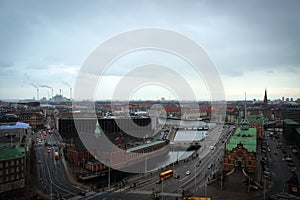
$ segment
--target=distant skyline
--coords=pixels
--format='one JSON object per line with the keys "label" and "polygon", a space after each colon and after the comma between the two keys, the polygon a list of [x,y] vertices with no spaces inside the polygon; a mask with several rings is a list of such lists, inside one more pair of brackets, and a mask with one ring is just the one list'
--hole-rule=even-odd
{"label": "distant skyline", "polygon": [[[284,1],[213,1],[192,0],[188,1],[160,1],[156,0],[146,1],[131,0],[127,1],[89,1],[89,4],[83,1],[21,1],[1,0],[0,5],[0,29],[1,33],[0,42],[0,99],[27,99],[36,97],[36,87],[39,87],[39,97],[51,97],[53,87],[53,94],[60,94],[60,89],[65,97],[70,98],[70,88],[73,88],[80,68],[92,51],[98,46],[115,35],[131,30],[150,27],[173,30],[187,36],[203,48],[214,63],[222,78],[226,100],[240,100],[244,98],[244,92],[247,92],[247,99],[263,100],[265,88],[268,92],[268,99],[291,98],[295,100],[300,97],[300,11],[300,2],[296,0]],[[190,84],[199,100],[209,100],[210,96],[207,90],[205,80],[194,75],[189,65],[178,58],[163,52],[141,51],[126,56],[113,63],[100,82],[104,85],[95,94],[95,99],[109,99],[118,81],[132,68],[143,64],[156,63],[168,66],[181,74]],[[132,99],[159,99],[163,96],[166,100],[176,98],[174,94],[164,88],[155,85],[140,88],[132,95]]]}

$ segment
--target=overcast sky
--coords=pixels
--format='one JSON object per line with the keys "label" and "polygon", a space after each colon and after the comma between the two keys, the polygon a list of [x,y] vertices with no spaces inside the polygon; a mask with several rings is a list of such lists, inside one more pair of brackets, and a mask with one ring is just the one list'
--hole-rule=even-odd
{"label": "overcast sky", "polygon": [[[248,99],[263,99],[264,89],[268,88],[268,98],[273,99],[284,97],[300,98],[300,6],[300,1],[210,1],[191,0],[186,1],[92,1],[32,1],[0,0],[0,99],[20,99],[36,97],[36,87],[40,87],[40,97],[51,97],[51,91],[48,87],[52,87],[55,95],[61,89],[65,97],[70,97],[69,87],[74,87],[79,70],[89,55],[95,48],[114,36],[124,32],[136,29],[152,27],[176,31],[190,38],[203,48],[214,63],[221,76],[223,83],[226,99],[243,99],[246,90]],[[123,58],[114,63],[103,77],[104,84],[98,89],[95,99],[109,99],[117,83],[133,66],[151,63],[163,64],[180,72],[194,89],[198,99],[209,99],[209,93],[205,87],[205,78],[201,81],[191,73],[191,67],[179,59],[162,52],[141,51]],[[140,87],[131,97],[137,99],[172,98],[176,95],[162,87],[156,86]]]}

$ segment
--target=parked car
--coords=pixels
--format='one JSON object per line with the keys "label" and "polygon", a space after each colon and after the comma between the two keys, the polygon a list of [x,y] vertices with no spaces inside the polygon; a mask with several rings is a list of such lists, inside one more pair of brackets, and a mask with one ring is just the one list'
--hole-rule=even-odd
{"label": "parked car", "polygon": [[190,175],[190,171],[188,171],[190,170],[186,171],[186,175]]}
{"label": "parked car", "polygon": [[78,194],[82,196],[86,196],[86,192],[82,191],[81,190]]}
{"label": "parked car", "polygon": [[249,185],[250,190],[251,189],[258,190],[258,187],[255,185]]}
{"label": "parked car", "polygon": [[272,180],[271,176],[269,175],[264,174],[264,178],[269,179],[267,180]]}
{"label": "parked car", "polygon": [[264,174],[269,175],[271,175],[271,172],[266,170],[265,169]]}

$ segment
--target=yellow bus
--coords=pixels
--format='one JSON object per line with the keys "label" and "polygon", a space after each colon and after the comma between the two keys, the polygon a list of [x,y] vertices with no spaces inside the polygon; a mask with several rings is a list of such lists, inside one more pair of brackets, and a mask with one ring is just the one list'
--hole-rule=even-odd
{"label": "yellow bus", "polygon": [[173,170],[170,170],[163,172],[159,174],[160,179],[161,181],[168,178],[173,176]]}
{"label": "yellow bus", "polygon": [[184,197],[184,200],[211,200],[211,198],[207,197]]}

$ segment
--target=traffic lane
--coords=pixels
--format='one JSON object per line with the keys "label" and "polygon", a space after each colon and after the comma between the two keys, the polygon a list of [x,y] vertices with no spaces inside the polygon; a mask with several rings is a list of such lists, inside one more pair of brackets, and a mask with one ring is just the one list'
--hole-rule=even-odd
{"label": "traffic lane", "polygon": [[[177,189],[173,189],[176,188],[183,188],[190,183],[191,183],[195,180],[195,176],[196,174],[196,181],[198,182],[205,177],[205,173],[203,172],[209,173],[213,173],[212,168],[208,170],[208,166],[211,165],[217,167],[219,163],[220,157],[222,157],[222,153],[220,153],[224,151],[224,144],[223,147],[217,148],[209,153],[207,157],[203,158],[202,159],[200,165],[199,163],[200,159],[194,159],[186,163],[182,163],[185,164],[180,166],[179,165],[180,169],[176,169],[174,174],[179,174],[180,178],[179,179],[171,178],[165,180],[163,184],[164,191],[167,192],[177,192]],[[156,181],[160,179],[158,175],[157,178],[152,178],[148,184],[139,188],[139,189],[148,190],[160,190],[162,187],[162,183],[156,185]],[[191,171],[189,175],[185,175],[187,171]],[[210,158],[214,158],[212,162]]]}
{"label": "traffic lane", "polygon": [[54,156],[53,152],[58,150],[57,149],[53,149],[48,157],[48,164],[52,177],[56,177],[55,178],[53,181],[56,185],[62,188],[70,193],[74,195],[77,195],[80,191],[84,191],[79,189],[78,188],[73,186],[68,180],[66,176],[66,173],[60,157],[57,161],[54,157]]}
{"label": "traffic lane", "polygon": [[50,194],[51,187],[52,185],[52,193],[56,193],[65,197],[69,198],[74,196],[78,194],[78,193],[83,190],[80,190],[69,183],[65,176],[65,172],[61,165],[57,163],[54,159],[53,153],[53,149],[49,154],[44,146],[39,146],[37,149],[37,157],[40,166],[41,182],[43,183],[42,188],[43,190],[49,192]]}
{"label": "traffic lane", "polygon": [[[278,143],[283,143],[284,145],[284,141],[281,140],[284,138],[280,138],[279,141],[275,139],[276,138],[272,139],[268,138],[269,145],[271,149],[271,151],[267,153],[267,156],[272,159],[269,161],[269,165],[271,172],[272,170],[273,177],[272,175],[272,180],[266,180],[267,183],[271,183],[271,188],[269,192],[269,195],[275,194],[281,191],[284,191],[285,189],[286,184],[285,184],[287,180],[291,178],[292,174],[286,162],[286,161],[281,160],[285,157],[285,155],[279,147],[278,149]],[[261,180],[264,181],[264,180],[265,179]]]}
{"label": "traffic lane", "polygon": [[[224,130],[223,130],[219,136],[213,136],[214,138],[214,144],[218,147],[213,150],[208,152],[210,153],[200,160],[202,160],[205,168],[210,164],[217,166],[221,156],[224,154],[224,147],[225,143],[221,143],[220,141],[221,141],[220,136],[226,136],[227,138],[225,139],[229,138],[229,128]],[[176,182],[181,182],[185,180],[186,172],[188,170],[192,171],[190,175],[195,176],[195,173],[193,172],[195,167],[194,166],[198,164],[200,159],[195,159],[192,160],[188,161],[187,163],[183,163],[179,165],[177,165],[175,169],[174,168],[175,173],[180,175],[180,180]],[[157,173],[157,178],[152,178],[148,181],[146,181],[150,183],[145,185],[139,186],[137,186],[137,188],[145,190],[154,189],[152,188],[158,189],[161,187],[155,183],[157,182],[155,181],[159,180],[159,173]],[[171,185],[174,181],[170,182],[168,181],[166,186]],[[213,161],[210,160],[211,156],[212,153],[214,158],[215,157]],[[191,181],[188,181],[183,184],[186,184]],[[220,142],[216,145],[216,141]],[[199,171],[198,173],[196,172],[197,176],[199,175]],[[138,180],[142,180],[144,178],[142,178]]]}

